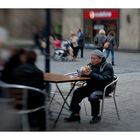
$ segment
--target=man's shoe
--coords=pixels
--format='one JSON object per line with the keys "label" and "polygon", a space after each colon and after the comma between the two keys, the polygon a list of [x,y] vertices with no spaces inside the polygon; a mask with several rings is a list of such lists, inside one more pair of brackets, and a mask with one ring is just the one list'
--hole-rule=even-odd
{"label": "man's shoe", "polygon": [[94,124],[100,122],[101,118],[100,116],[95,116],[97,117],[94,116],[90,122],[90,124]]}
{"label": "man's shoe", "polygon": [[72,115],[68,118],[64,118],[65,121],[68,122],[73,122],[77,121],[80,122],[80,116],[78,115]]}

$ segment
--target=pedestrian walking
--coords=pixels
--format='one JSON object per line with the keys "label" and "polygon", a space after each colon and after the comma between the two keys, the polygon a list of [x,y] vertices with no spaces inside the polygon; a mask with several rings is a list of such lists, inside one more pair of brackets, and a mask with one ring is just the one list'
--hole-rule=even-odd
{"label": "pedestrian walking", "polygon": [[81,30],[80,28],[77,33],[78,39],[78,46],[80,51],[81,49],[81,58],[83,58],[83,54],[84,48],[85,38],[84,34]]}
{"label": "pedestrian walking", "polygon": [[98,34],[96,35],[95,39],[94,43],[95,41],[96,49],[97,49],[101,51],[103,51],[103,47],[105,42],[106,37],[105,34],[106,34],[104,30],[102,29],[100,29]]}
{"label": "pedestrian walking", "polygon": [[107,48],[106,47],[104,52],[105,56],[106,60],[109,56],[110,52],[111,52],[111,62],[113,66],[115,65],[114,60],[114,52],[116,44],[115,37],[115,32],[114,31],[110,31],[107,36],[106,39],[105,43],[106,42],[110,43],[109,44]]}
{"label": "pedestrian walking", "polygon": [[39,49],[42,55],[43,53],[44,55],[44,49],[46,46],[45,36],[43,32],[39,27],[35,26],[32,27],[33,39],[34,43],[34,47]]}

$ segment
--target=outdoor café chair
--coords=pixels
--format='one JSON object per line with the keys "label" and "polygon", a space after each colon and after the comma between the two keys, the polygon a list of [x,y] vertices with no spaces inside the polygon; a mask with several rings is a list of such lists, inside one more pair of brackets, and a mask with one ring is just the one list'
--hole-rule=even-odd
{"label": "outdoor caf\u00e9 chair", "polygon": [[116,88],[119,77],[116,75],[114,75],[114,80],[109,84],[105,86],[103,93],[102,101],[101,108],[101,121],[103,117],[104,105],[105,98],[107,97],[106,94],[107,92],[110,96],[111,93],[113,97],[113,100],[115,107],[118,119],[119,121],[120,119],[120,117],[117,105],[115,96],[116,94]]}
{"label": "outdoor caf\u00e9 chair", "polygon": [[[40,90],[40,89],[28,86],[13,84],[8,84],[1,81],[0,82],[0,110],[2,114],[0,117],[0,121],[4,124],[0,126],[0,130],[12,131],[12,130],[16,131],[20,130],[25,131],[30,131],[31,129],[29,125],[29,123],[28,114],[31,113],[36,112],[42,109],[44,109],[46,108],[45,101],[44,103],[40,103],[36,105],[33,107],[27,107],[29,94],[31,94],[31,93],[38,97],[40,97],[40,95],[45,98],[45,92]],[[13,120],[15,116],[17,119],[13,125]],[[13,128],[18,125],[21,127],[19,127]],[[32,99],[35,101],[37,101],[37,99]],[[12,119],[12,116],[9,115],[14,114]],[[10,118],[12,122],[8,119]],[[10,117],[8,118],[7,116],[9,116]],[[3,107],[4,105],[6,107]],[[3,114],[4,112],[6,114]],[[6,124],[9,123],[9,125]],[[3,106],[1,106],[2,104]],[[10,124],[11,123],[11,126],[10,125]],[[1,108],[2,107],[4,108]],[[3,118],[2,116],[3,115]]]}

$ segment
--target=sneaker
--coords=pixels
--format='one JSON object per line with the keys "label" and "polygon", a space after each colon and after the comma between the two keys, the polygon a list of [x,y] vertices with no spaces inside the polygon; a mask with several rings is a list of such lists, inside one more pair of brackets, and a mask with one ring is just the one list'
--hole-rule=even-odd
{"label": "sneaker", "polygon": [[90,124],[94,124],[100,122],[101,118],[100,116],[95,116],[97,117],[94,116],[90,122]]}
{"label": "sneaker", "polygon": [[67,122],[73,122],[77,121],[80,122],[80,116],[78,115],[74,115],[72,114],[69,118],[65,118],[63,119]]}

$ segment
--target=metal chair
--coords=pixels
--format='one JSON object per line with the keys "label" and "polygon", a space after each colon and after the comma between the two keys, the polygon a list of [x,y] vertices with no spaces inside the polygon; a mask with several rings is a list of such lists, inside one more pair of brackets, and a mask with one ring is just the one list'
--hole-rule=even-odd
{"label": "metal chair", "polygon": [[120,119],[119,113],[118,109],[115,97],[117,83],[119,78],[117,75],[114,75],[114,80],[109,84],[105,86],[103,93],[102,101],[101,108],[101,121],[103,117],[104,105],[104,101],[106,97],[106,93],[111,94],[112,93],[114,94],[112,94],[115,107],[118,119],[119,121]]}
{"label": "metal chair", "polygon": [[[9,112],[14,112],[14,116],[19,116],[17,117],[20,121],[20,124],[18,123],[22,127],[21,130],[25,131],[29,131],[32,129],[29,127],[29,123],[28,114],[31,113],[36,112],[43,109],[46,109],[45,98],[46,97],[45,95],[46,93],[37,88],[27,86],[12,84],[8,84],[1,81],[0,82],[0,95],[1,93],[0,100],[0,104],[5,104],[3,109],[0,109],[0,110],[5,112],[5,115],[3,116],[7,116]],[[34,97],[33,102],[33,104],[35,100],[36,101],[39,103],[34,106],[32,106],[32,107],[28,104],[30,100],[27,98],[29,98],[29,94],[32,94],[38,97],[35,99]],[[13,130],[17,131],[17,130],[12,128],[13,127],[17,124],[12,124],[12,126],[10,126],[10,128],[6,128],[6,126],[3,127],[4,129],[9,131]],[[0,120],[4,122],[3,125],[6,125],[6,122],[12,123],[8,121],[10,120],[5,120],[8,118],[4,117],[0,118]],[[45,101],[41,103],[38,102],[40,102],[37,98],[39,97],[39,99],[41,94],[41,99]],[[3,129],[1,128],[0,128],[1,131]],[[15,123],[17,123],[16,120]],[[18,131],[20,129],[19,127]]]}

